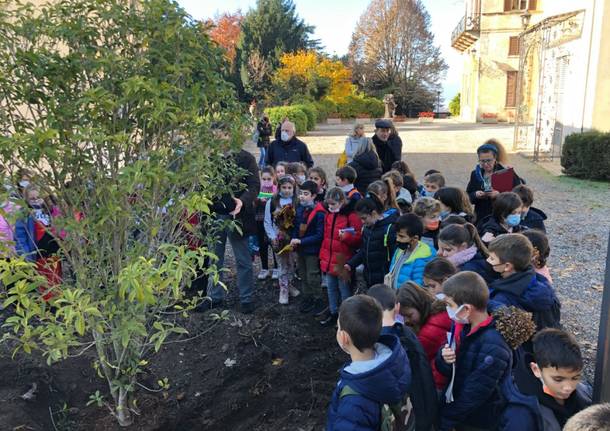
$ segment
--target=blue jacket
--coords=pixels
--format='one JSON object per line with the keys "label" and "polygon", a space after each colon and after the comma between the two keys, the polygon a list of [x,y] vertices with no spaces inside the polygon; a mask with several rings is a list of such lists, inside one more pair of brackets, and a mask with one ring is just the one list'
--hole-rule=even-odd
{"label": "blue jacket", "polygon": [[542,210],[532,207],[530,207],[526,216],[521,222],[521,225],[529,229],[537,229],[542,231],[546,233],[544,222],[547,218],[546,214]]}
{"label": "blue jacket", "polygon": [[[494,321],[491,317],[470,333],[471,325],[465,325],[462,331],[457,353],[455,377],[453,390],[454,402],[446,404],[443,393],[443,405],[441,409],[441,418],[440,431],[449,431],[462,424],[485,429],[495,429],[499,422],[501,413],[505,406],[501,391],[501,384],[504,378],[510,374],[511,350],[500,333],[496,330]],[[451,379],[452,367],[443,361],[440,349],[436,359],[437,370]]]}
{"label": "blue jacket", "polygon": [[27,219],[18,219],[15,224],[15,237],[14,235],[16,253],[21,256],[25,256],[26,260],[31,261],[36,261],[36,256],[37,246],[35,240],[35,222],[33,216],[27,216]]}
{"label": "blue jacket", "polygon": [[518,272],[506,278],[493,281],[490,286],[490,301],[488,307],[492,311],[503,305],[510,306],[512,305],[532,313],[533,319],[537,326],[538,331],[546,327],[559,327],[560,319],[560,303],[549,281],[543,276],[537,273],[531,267],[525,271]]}
{"label": "blue jacket", "polygon": [[[348,372],[353,363],[347,363],[340,372],[340,378],[332,396],[328,412],[326,431],[365,431],[376,430],[380,427],[381,407],[385,404],[396,404],[402,401],[409,390],[411,381],[411,372],[407,356],[397,336],[392,335],[381,335],[378,342],[391,351],[388,357],[376,366],[370,369],[354,374]],[[340,396],[341,392],[346,385],[359,395]]]}
{"label": "blue jacket", "polygon": [[498,273],[496,273],[480,252],[477,252],[473,258],[459,267],[459,271],[471,271],[481,275],[488,285],[492,282],[500,277]]}
{"label": "blue jacket", "polygon": [[[301,242],[297,249],[298,253],[306,255],[318,255],[322,244],[324,233],[324,219],[326,210],[322,203],[318,203],[312,208],[305,207],[299,204],[296,209],[295,224],[293,238],[299,238]],[[301,226],[305,228],[303,234]]]}
{"label": "blue jacket", "polygon": [[[423,285],[423,275],[426,264],[436,257],[436,251],[426,243],[420,241],[415,249],[398,270],[398,274],[394,280],[393,287],[397,289],[404,283],[407,281],[414,281],[420,285]],[[405,252],[397,247],[390,265],[390,272],[392,272],[397,262]]]}

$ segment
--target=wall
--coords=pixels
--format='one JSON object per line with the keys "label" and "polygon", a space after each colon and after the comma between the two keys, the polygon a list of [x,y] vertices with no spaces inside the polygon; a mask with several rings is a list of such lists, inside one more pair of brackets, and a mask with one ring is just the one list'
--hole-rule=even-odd
{"label": "wall", "polygon": [[[594,92],[594,106],[591,126],[596,129],[603,131],[610,132],[610,36],[610,0],[604,0],[603,3],[603,11],[599,13],[602,22],[600,39],[599,56],[598,54],[599,61],[597,67],[597,80]],[[599,1],[600,6],[602,6],[602,2]]]}

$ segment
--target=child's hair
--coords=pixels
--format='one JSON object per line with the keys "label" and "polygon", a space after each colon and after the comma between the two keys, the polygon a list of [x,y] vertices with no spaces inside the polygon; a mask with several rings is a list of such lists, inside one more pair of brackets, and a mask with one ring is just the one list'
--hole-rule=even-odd
{"label": "child's hair", "polygon": [[382,180],[384,180],[389,179],[392,183],[395,191],[400,190],[403,186],[403,175],[399,172],[396,170],[391,170],[384,174],[383,173]]}
{"label": "child's hair", "polygon": [[494,253],[499,259],[501,263],[511,263],[517,272],[526,270],[531,264],[533,249],[532,243],[523,234],[506,234],[498,237],[491,241],[488,247],[489,253]]}
{"label": "child's hair", "polygon": [[330,200],[338,202],[344,202],[348,199],[347,198],[343,190],[339,187],[332,187],[327,191],[325,196],[325,200]]}
{"label": "child's hair", "polygon": [[435,199],[431,197],[420,197],[414,202],[413,211],[417,216],[422,217],[432,216],[436,214],[440,213],[440,203]]}
{"label": "child's hair", "polygon": [[387,311],[394,310],[395,306],[397,302],[396,290],[384,284],[376,284],[368,288],[367,295],[377,300],[381,306],[383,311]]}
{"label": "child's hair", "polygon": [[608,431],[610,422],[610,403],[603,403],[590,406],[571,417],[564,426],[563,431]]}
{"label": "child's hair", "polygon": [[299,187],[299,190],[306,190],[310,192],[313,196],[316,196],[318,192],[318,188],[317,184],[313,181],[309,180],[304,181]]}
{"label": "child's hair", "polygon": [[480,311],[486,310],[489,297],[489,289],[484,279],[477,273],[470,271],[462,271],[452,276],[443,283],[443,293],[452,298],[455,303],[459,306],[465,304],[470,304]]}
{"label": "child's hair", "polygon": [[379,199],[381,194],[385,194],[387,199],[383,202],[384,210],[391,208],[399,209],[398,205],[396,201],[396,195],[393,183],[390,179],[386,177],[382,180],[375,181],[368,186],[367,191],[370,194],[374,194]]}
{"label": "child's hair", "polygon": [[397,171],[404,176],[409,176],[413,178],[415,178],[414,174],[409,167],[407,163],[401,160],[392,163],[391,168],[392,170],[396,170]]}
{"label": "child's hair", "polygon": [[450,209],[452,213],[464,213],[471,216],[474,212],[467,194],[462,189],[455,187],[443,187],[436,192],[435,197],[438,200]]}
{"label": "child's hair", "polygon": [[292,162],[287,165],[286,172],[287,174],[295,176],[299,173],[306,173],[307,171],[306,167],[303,163],[299,162]]}
{"label": "child's hair", "polygon": [[584,365],[580,348],[575,338],[570,334],[564,331],[554,328],[545,328],[536,334],[533,338],[533,344],[534,360],[540,369],[552,367],[553,368],[566,368],[575,371],[582,370]]}
{"label": "child's hair", "polygon": [[407,202],[403,199],[402,199],[398,201],[397,202],[399,207],[400,213],[401,215],[412,213],[412,203]]}
{"label": "child's hair", "polygon": [[433,169],[429,169],[431,170],[426,171],[424,175],[424,179],[425,178],[432,174],[440,174],[441,172],[437,170]]}
{"label": "child's hair", "polygon": [[464,225],[469,222],[463,217],[458,215],[453,214],[444,219],[441,223],[441,226],[444,227],[454,224],[460,225]]}
{"label": "child's hair", "polygon": [[337,170],[335,176],[338,177],[343,180],[347,180],[350,184],[354,183],[357,177],[357,173],[355,169],[353,167],[349,166],[343,166]]}
{"label": "child's hair", "polygon": [[316,173],[322,180],[324,185],[328,184],[327,183],[327,176],[324,170],[320,167],[313,167],[309,169],[308,174],[309,175],[311,175],[311,173]]}
{"label": "child's hair", "polygon": [[296,208],[298,201],[297,188],[295,179],[290,175],[284,175],[278,179],[278,187],[276,192],[272,199],[272,205],[278,210],[280,206],[280,189],[283,184],[290,183],[293,187],[292,206]]}
{"label": "child's hair", "polygon": [[430,261],[425,265],[424,270],[423,277],[431,279],[439,283],[444,282],[448,278],[457,273],[458,271],[456,267],[452,262],[447,259],[443,257],[438,256]]}
{"label": "child's hair", "polygon": [[510,192],[503,192],[498,195],[495,200],[493,204],[492,211],[492,215],[500,222],[504,222],[508,216],[522,205],[522,201],[516,193]]}
{"label": "child's hair", "polygon": [[379,338],[382,326],[382,310],[379,303],[371,297],[359,294],[351,297],[343,301],[339,310],[339,321],[340,329],[344,331],[350,336],[352,344],[361,352],[368,348],[372,348]]}
{"label": "child's hair", "polygon": [[287,175],[288,173],[288,167],[289,163],[284,161],[279,161],[281,162],[277,162],[275,166],[275,170],[277,170],[277,167],[280,166],[284,167],[284,170]]}
{"label": "child's hair", "polygon": [[405,230],[410,237],[416,236],[419,238],[423,237],[424,227],[421,218],[414,214],[410,213],[411,214],[405,214],[400,216],[394,224],[394,228],[397,233],[401,231],[401,230]]}
{"label": "child's hair", "polygon": [[266,166],[262,168],[260,172],[260,173],[262,177],[262,174],[267,173],[271,175],[275,184],[277,184],[277,180],[275,170],[272,166]]}
{"label": "child's hair", "polygon": [[480,237],[475,226],[470,223],[463,224],[465,225],[455,224],[451,224],[442,228],[438,236],[438,240],[455,247],[459,247],[461,244],[466,243],[468,247],[475,245],[480,252],[486,257],[489,255],[487,248]]}
{"label": "child's hair", "polygon": [[508,160],[507,153],[505,149],[501,143],[493,138],[488,140],[482,145],[477,149],[477,155],[487,152],[492,152],[495,156],[498,163],[505,164]]}
{"label": "child's hair", "polygon": [[550,248],[548,239],[545,233],[539,230],[535,229],[529,229],[522,232],[525,237],[529,239],[534,249],[538,250],[539,254],[538,259],[538,264],[540,267],[544,267],[550,254]]}
{"label": "child's hair", "polygon": [[400,286],[397,295],[397,299],[400,304],[400,307],[407,307],[416,309],[420,315],[420,323],[422,324],[426,322],[430,316],[446,310],[446,302],[438,299],[427,290],[412,281],[407,281]]}
{"label": "child's hair", "polygon": [[435,184],[439,186],[439,188],[445,187],[445,180],[444,176],[440,173],[431,173],[425,177],[425,182]]}
{"label": "child's hair", "polygon": [[534,199],[534,195],[532,189],[526,185],[522,184],[516,186],[512,191],[517,194],[520,198],[522,202],[523,206],[530,207],[532,206]]}
{"label": "child's hair", "polygon": [[380,215],[384,213],[384,206],[378,197],[374,194],[370,194],[369,196],[358,200],[355,206],[355,212],[361,215],[371,215],[375,212]]}

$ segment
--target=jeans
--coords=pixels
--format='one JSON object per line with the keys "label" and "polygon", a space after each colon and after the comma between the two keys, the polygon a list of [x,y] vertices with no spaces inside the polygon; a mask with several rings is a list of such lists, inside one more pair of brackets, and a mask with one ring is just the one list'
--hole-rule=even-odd
{"label": "jeans", "polygon": [[326,277],[327,289],[329,304],[329,309],[332,314],[337,314],[340,301],[342,301],[352,296],[352,292],[349,283],[343,280],[336,276],[330,275],[332,274],[327,274]]}
{"label": "jeans", "polygon": [[[236,282],[240,292],[240,303],[249,303],[253,301],[254,280],[253,277],[252,259],[248,247],[248,238],[240,236],[238,233],[229,229],[225,229],[219,233],[214,251],[219,259],[216,264],[218,268],[223,268],[227,237],[230,242],[235,257],[237,269],[237,278]],[[226,295],[226,291],[220,284],[214,285],[211,278],[208,287],[209,297],[215,302],[224,300]]]}
{"label": "jeans", "polygon": [[266,158],[267,148],[263,146],[261,147],[259,147],[260,152],[259,163],[258,161],[259,169],[265,168],[264,167],[266,166],[265,160]]}

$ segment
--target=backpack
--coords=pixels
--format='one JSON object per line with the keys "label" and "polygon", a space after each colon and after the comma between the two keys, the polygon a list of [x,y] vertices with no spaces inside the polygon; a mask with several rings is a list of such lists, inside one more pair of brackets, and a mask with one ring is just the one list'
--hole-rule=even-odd
{"label": "backpack", "polygon": [[[404,401],[394,405],[384,404],[386,403],[380,405],[380,413],[379,426],[377,427],[377,431],[410,431],[414,430],[413,425],[413,420],[410,419],[410,413],[412,409],[408,395],[405,395]],[[342,389],[339,396],[341,398],[351,395],[362,395],[346,384]],[[401,426],[401,416],[403,415],[403,411],[405,412],[404,416],[408,419],[409,423],[405,426]]]}

